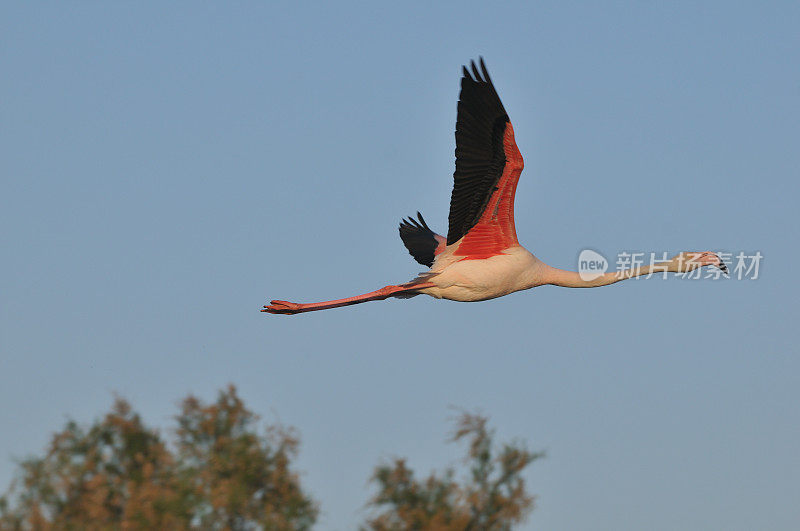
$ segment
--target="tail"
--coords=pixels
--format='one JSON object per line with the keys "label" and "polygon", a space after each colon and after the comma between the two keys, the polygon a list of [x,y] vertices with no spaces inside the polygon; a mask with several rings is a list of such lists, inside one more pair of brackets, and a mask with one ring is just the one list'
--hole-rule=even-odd
{"label": "tail", "polygon": [[418,221],[411,217],[402,220],[399,227],[399,234],[405,246],[414,259],[419,263],[428,267],[432,267],[436,255],[440,254],[446,246],[446,239],[442,236],[435,233],[429,228],[421,214],[417,212]]}

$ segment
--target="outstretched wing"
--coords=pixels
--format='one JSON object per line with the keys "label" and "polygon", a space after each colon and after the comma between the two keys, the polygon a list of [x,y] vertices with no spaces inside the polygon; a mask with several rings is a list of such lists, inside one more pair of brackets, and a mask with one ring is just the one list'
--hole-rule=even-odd
{"label": "outstretched wing", "polygon": [[514,223],[514,197],[518,180],[523,168],[523,160],[514,140],[513,128],[481,58],[479,71],[474,61],[471,62],[471,72],[464,66],[457,114],[456,135],[456,165],[449,217],[447,246],[460,242],[454,254],[477,259],[492,256],[518,243]]}

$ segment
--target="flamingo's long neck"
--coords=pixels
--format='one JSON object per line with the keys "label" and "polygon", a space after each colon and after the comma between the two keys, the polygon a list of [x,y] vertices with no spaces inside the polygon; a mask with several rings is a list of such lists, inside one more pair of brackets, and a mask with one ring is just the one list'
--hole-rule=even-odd
{"label": "flamingo's long neck", "polygon": [[543,275],[543,284],[547,284],[565,287],[578,288],[584,288],[606,286],[620,281],[654,272],[661,272],[665,270],[667,263],[657,263],[650,265],[646,265],[621,271],[609,272],[603,274],[591,280],[585,280],[578,272],[563,270],[547,266]]}

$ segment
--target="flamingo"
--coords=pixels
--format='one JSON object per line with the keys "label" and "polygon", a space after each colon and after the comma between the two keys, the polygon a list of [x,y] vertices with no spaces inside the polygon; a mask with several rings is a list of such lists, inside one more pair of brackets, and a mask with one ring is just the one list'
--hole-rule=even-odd
{"label": "flamingo", "polygon": [[409,282],[388,286],[358,296],[316,303],[296,303],[274,299],[260,311],[275,314],[292,314],[333,308],[390,298],[408,298],[423,294],[437,298],[468,302],[483,301],[544,285],[578,288],[600,287],[654,272],[687,272],[703,266],[715,266],[727,274],[727,266],[714,252],[683,252],[666,261],[588,277],[577,272],[558,269],[546,264],[519,244],[514,219],[515,192],[524,164],[514,137],[514,130],[487,70],[483,58],[479,58],[480,69],[471,60],[471,71],[464,65],[457,111],[454,186],[452,192],[446,238],[432,231],[420,213],[402,221],[399,227],[400,237],[413,258],[430,269]]}

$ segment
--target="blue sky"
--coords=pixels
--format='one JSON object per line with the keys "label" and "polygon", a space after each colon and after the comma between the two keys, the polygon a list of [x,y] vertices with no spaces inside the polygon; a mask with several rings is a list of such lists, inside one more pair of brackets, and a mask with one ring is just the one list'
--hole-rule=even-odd
{"label": "blue sky", "polygon": [[[0,179],[0,291],[0,484],[6,485],[14,472],[13,458],[39,452],[68,417],[87,422],[109,409],[114,391],[128,398],[149,422],[166,430],[181,398],[190,392],[210,401],[230,381],[263,419],[297,426],[303,442],[298,468],[322,508],[319,529],[352,529],[365,518],[371,469],[382,460],[404,455],[420,473],[458,463],[464,449],[446,444],[453,405],[489,414],[500,439],[518,439],[549,454],[526,475],[538,504],[525,529],[796,529],[800,518],[800,366],[797,319],[797,202],[800,167],[800,8],[793,2],[572,3],[568,2],[397,4],[335,2],[324,6],[250,3],[3,3],[0,7]],[[484,303],[464,304],[419,297],[288,317],[257,312],[270,298],[310,301],[344,297],[409,279],[421,269],[405,251],[395,229],[400,218],[420,210],[434,229],[445,232],[453,167],[454,129],[460,66],[482,54],[511,118],[526,164],[516,196],[517,229],[522,243],[551,266],[574,269],[579,250],[590,247],[612,257],[619,251],[739,250],[764,254],[758,281],[637,280],[591,291],[544,287]]]}

